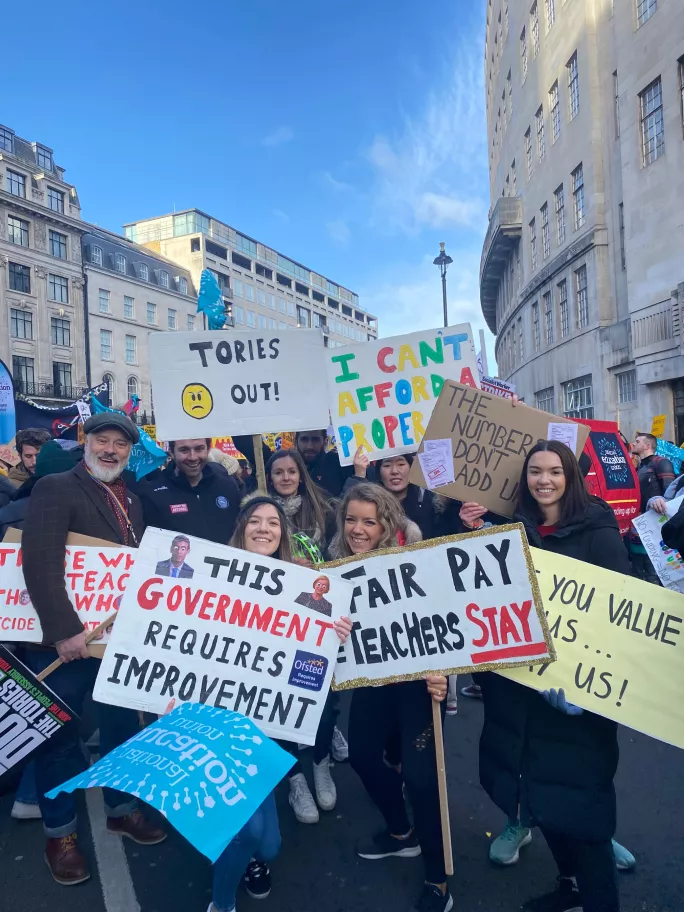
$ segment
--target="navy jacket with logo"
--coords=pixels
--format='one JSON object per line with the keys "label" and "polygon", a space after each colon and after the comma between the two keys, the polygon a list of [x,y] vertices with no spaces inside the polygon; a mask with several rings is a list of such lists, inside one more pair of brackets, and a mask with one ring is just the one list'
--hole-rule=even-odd
{"label": "navy jacket with logo", "polygon": [[138,492],[142,505],[146,526],[152,526],[205,539],[222,544],[227,544],[233,533],[240,506],[240,493],[236,481],[224,471],[219,472],[211,465],[205,466],[202,478],[197,486],[191,487],[185,475],[177,472],[173,460],[155,480],[139,487]]}

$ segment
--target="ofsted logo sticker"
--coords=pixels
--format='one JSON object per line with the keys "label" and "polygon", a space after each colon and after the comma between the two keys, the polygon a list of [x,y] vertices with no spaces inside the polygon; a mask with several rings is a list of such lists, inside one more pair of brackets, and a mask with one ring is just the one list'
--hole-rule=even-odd
{"label": "ofsted logo sticker", "polygon": [[322,687],[326,674],[329,659],[321,656],[297,650],[291,671],[288,684],[319,692]]}

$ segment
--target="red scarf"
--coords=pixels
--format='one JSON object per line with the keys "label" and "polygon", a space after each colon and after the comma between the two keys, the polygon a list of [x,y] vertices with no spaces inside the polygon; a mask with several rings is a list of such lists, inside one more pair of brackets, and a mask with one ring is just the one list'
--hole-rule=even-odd
{"label": "red scarf", "polygon": [[83,461],[83,466],[102,493],[109,508],[116,518],[121,534],[124,545],[129,546],[132,538],[137,543],[127,510],[127,488],[121,476],[110,483],[105,483],[96,478]]}

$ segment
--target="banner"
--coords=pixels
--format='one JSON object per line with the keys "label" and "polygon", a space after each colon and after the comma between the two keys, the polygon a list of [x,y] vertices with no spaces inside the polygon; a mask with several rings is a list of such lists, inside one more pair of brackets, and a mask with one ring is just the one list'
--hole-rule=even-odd
{"label": "banner", "polygon": [[179,706],[112,751],[88,769],[47,793],[49,798],[81,788],[104,787],[116,783],[116,788],[141,799],[159,811],[196,848],[214,862],[294,764],[295,758],[264,736],[255,725],[241,714],[196,703],[186,703]]}
{"label": "banner", "polygon": [[[470,324],[457,326],[408,334],[345,347],[342,351],[326,349],[330,409],[341,466],[351,465],[357,448],[362,445],[373,460],[417,451],[436,401],[446,380],[456,380],[476,387],[477,365]],[[326,420],[315,427],[327,427]]]}
{"label": "banner", "polygon": [[293,431],[325,427],[328,423],[328,406],[325,381],[325,350],[319,330],[303,330],[283,333],[253,331],[166,333],[152,333],[149,339],[151,379],[155,397],[155,417],[158,436],[165,440],[236,435],[276,432],[283,427]]}
{"label": "banner", "polygon": [[679,508],[684,501],[684,494],[672,500],[666,502],[666,513],[662,515],[650,509],[636,518],[632,522],[660,580],[665,588],[684,594],[684,562],[679,552],[668,547],[662,540],[662,526],[677,513]]}
{"label": "banner", "polygon": [[7,367],[3,361],[0,361],[0,445],[6,445],[14,440],[16,432],[16,424],[14,391],[12,377]]}
{"label": "banner", "polygon": [[682,632],[684,602],[680,595],[632,577],[624,576],[586,563],[533,548],[532,552],[550,630],[556,648],[557,662],[535,669],[518,669],[498,673],[536,690],[563,688],[568,701],[663,741],[684,749],[684,664]]}
{"label": "banner", "polygon": [[640,513],[640,489],[636,472],[627,446],[615,422],[588,419],[582,422],[591,429],[583,451],[590,459],[591,465],[585,479],[586,487],[590,493],[606,501],[614,511],[622,535],[626,535],[630,530],[632,519]]}
{"label": "banner", "polygon": [[516,524],[491,530],[418,543],[395,553],[393,549],[352,557],[322,566],[324,571],[332,570],[355,584],[346,614],[352,618],[354,628],[346,644],[340,648],[335,675],[335,690],[420,678],[429,673],[453,674],[547,661],[554,656],[523,526]]}
{"label": "banner", "polygon": [[[170,700],[200,702],[246,714],[268,735],[313,745],[332,676],[339,642],[332,624],[350,604],[352,586],[346,581],[292,564],[188,536],[189,542],[178,578],[170,577],[174,533],[148,528],[143,538],[114,629],[97,678],[94,696],[95,700],[163,714]],[[325,580],[324,595],[316,591],[315,582]]]}
{"label": "banner", "polygon": [[[497,514],[510,517],[514,515],[521,472],[527,453],[541,439],[556,439],[568,445],[578,457],[581,453],[590,430],[585,425],[538,410],[521,403],[514,407],[511,402],[462,384],[447,382],[434,409],[424,440],[419,449],[419,458],[412,463],[410,481],[422,487],[437,488],[441,494],[462,501],[476,501]],[[441,451],[446,451],[445,473],[424,472],[422,454],[435,446]]]}
{"label": "banner", "polygon": [[480,381],[480,387],[483,391],[501,398],[511,399],[515,391],[515,386],[497,378],[493,378],[485,376],[481,376]]}
{"label": "banner", "polygon": [[684,460],[684,450],[680,447],[676,446],[671,442],[658,439],[656,449],[656,454],[668,458],[671,462],[676,475],[682,471],[681,467]]}

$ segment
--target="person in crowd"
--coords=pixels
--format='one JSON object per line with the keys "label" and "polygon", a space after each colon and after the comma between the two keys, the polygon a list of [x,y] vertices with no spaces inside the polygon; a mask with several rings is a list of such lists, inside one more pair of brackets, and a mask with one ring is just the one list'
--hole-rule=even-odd
{"label": "person in crowd", "polygon": [[[414,857],[422,853],[425,864],[426,883],[414,908],[415,912],[449,912],[454,905],[448,889],[444,863],[431,700],[444,701],[447,690],[447,678],[433,674],[424,681],[411,681],[378,687],[361,687],[353,691],[349,721],[350,762],[384,819],[386,828],[367,843],[358,846],[357,853],[362,859],[377,860],[391,856]],[[332,559],[364,554],[379,549],[411,544],[421,539],[420,530],[403,512],[396,497],[377,485],[368,483],[355,485],[347,492],[338,508],[336,534],[328,550]],[[399,735],[401,772],[384,762],[385,748]],[[415,828],[409,822],[403,791],[404,784],[413,811]]]}
{"label": "person in crowd", "polygon": [[140,486],[139,493],[142,502],[145,524],[188,535],[192,535],[225,545],[234,531],[236,517],[239,511],[240,492],[236,482],[219,464],[208,464],[209,458],[210,438],[175,440],[169,443],[171,459],[157,480]]}
{"label": "person in crowd", "polygon": [[[271,878],[268,864],[278,853],[281,841],[274,794],[272,792],[229,844],[214,865],[213,896],[208,912],[234,912],[237,889],[243,877],[246,891],[254,899],[264,899],[271,893]],[[267,496],[259,496],[248,501],[237,517],[235,530],[229,545],[257,554],[289,562],[293,559],[290,548],[287,520],[279,502]],[[343,644],[351,630],[351,621],[345,617],[335,621],[335,630]]]}
{"label": "person in crowd", "polygon": [[[49,676],[50,687],[80,716],[86,695],[92,692],[100,661],[89,657],[83,625],[68,596],[64,579],[65,549],[69,532],[106,540],[121,546],[137,547],[144,530],[141,506],[136,496],[127,490],[120,477],[140,434],[128,417],[113,412],[92,416],[84,425],[86,440],[83,461],[68,472],[39,479],[31,495],[22,536],[23,566],[26,586],[41,623],[44,647],[26,647],[25,661],[34,673],[42,672],[58,655],[63,664]],[[45,746],[35,759],[37,793],[46,836],[45,858],[54,880],[61,885],[74,885],[89,878],[88,865],[78,846],[75,798],[66,792],[48,800],[46,793],[80,771],[84,761],[78,747],[77,731]],[[166,832],[145,818],[130,795],[110,789],[103,790],[109,833],[149,846],[165,840]],[[138,716],[134,711],[111,705],[95,704],[99,718],[101,751],[103,755],[133,736],[138,729]]]}
{"label": "person in crowd", "polygon": [[16,485],[9,481],[7,474],[0,471],[0,509],[2,509],[12,501],[16,492]]}
{"label": "person in crowd", "polygon": [[[656,454],[657,438],[649,433],[638,433],[631,447],[632,453],[640,459],[637,471],[641,497],[641,514],[647,510],[649,501],[654,498],[662,498],[675,477],[673,466],[669,459]],[[628,541],[633,570],[637,577],[660,586],[660,580],[644,547],[636,531],[632,528]]]}
{"label": "person in crowd", "polygon": [[191,549],[189,539],[183,535],[178,535],[173,538],[170,551],[171,555],[169,559],[157,563],[155,572],[160,575],[176,578],[192,578],[194,575],[194,570],[189,564],[185,563],[185,558],[189,555]]}
{"label": "person in crowd", "polygon": [[242,475],[240,462],[236,458],[216,447],[212,447],[209,451],[209,464],[222,466],[226,471],[236,482],[242,495],[244,492],[244,484]]}
{"label": "person in crowd", "polygon": [[15,439],[15,446],[21,461],[9,470],[7,477],[17,488],[34,475],[36,460],[42,446],[53,437],[47,429],[39,428],[28,428],[17,432]]}

